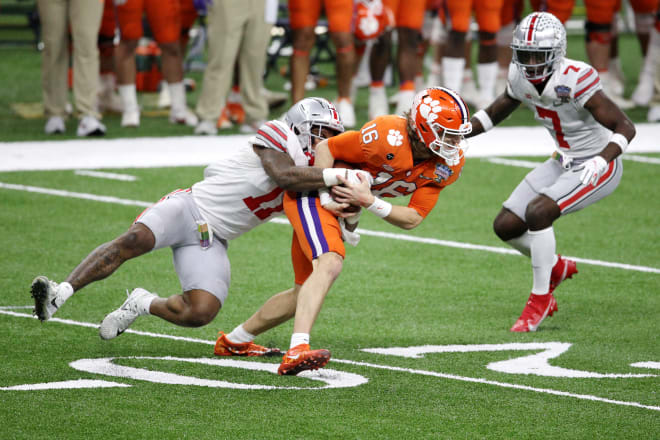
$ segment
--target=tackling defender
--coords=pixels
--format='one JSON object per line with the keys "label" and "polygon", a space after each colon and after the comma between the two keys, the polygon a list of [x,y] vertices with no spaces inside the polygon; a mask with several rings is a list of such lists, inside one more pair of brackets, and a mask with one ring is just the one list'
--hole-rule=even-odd
{"label": "tackling defender", "polygon": [[[462,139],[471,130],[468,108],[455,92],[442,88],[431,88],[422,91],[414,98],[412,110],[406,117],[391,115],[379,117],[365,124],[360,131],[350,131],[322,142],[317,146],[315,167],[332,166],[337,159],[346,162],[368,172],[373,181],[361,174],[356,175],[357,179],[337,179],[346,186],[333,188],[334,200],[328,196],[320,198],[314,193],[299,193],[289,192],[285,195],[284,210],[294,229],[292,255],[295,277],[294,287],[273,296],[250,318],[227,335],[222,334],[215,344],[215,355],[238,355],[226,346],[238,342],[249,344],[256,336],[294,317],[294,327],[290,346],[278,370],[278,374],[296,374],[303,370],[325,366],[330,358],[330,351],[323,349],[312,351],[309,344],[310,332],[328,291],[342,269],[345,252],[342,235],[348,236],[336,214],[354,225],[357,219],[355,214],[337,212],[337,206],[359,205],[392,224],[405,229],[412,229],[419,225],[434,207],[441,190],[457,180],[464,164]],[[408,206],[394,206],[379,197],[397,197],[412,194]]]}
{"label": "tackling defender", "polygon": [[475,136],[487,131],[510,115],[522,102],[534,112],[536,120],[546,127],[555,141],[555,152],[552,157],[531,171],[503,204],[503,208],[494,220],[494,230],[499,238],[531,259],[533,282],[531,293],[522,313],[511,329],[512,333],[535,331],[546,316],[551,316],[558,306],[552,292],[564,280],[577,272],[575,262],[555,254],[556,242],[552,225],[560,216],[580,210],[602,199],[613,192],[620,182],[623,170],[620,156],[635,135],[635,129],[629,118],[603,93],[601,81],[595,69],[586,63],[566,58],[566,32],[560,21],[551,13],[535,12],[525,17],[514,31],[512,47],[514,56],[508,72],[507,89],[484,110],[478,111],[472,118],[473,132],[466,137]]}
{"label": "tackling defender", "polygon": [[[324,169],[307,166],[313,164],[315,147],[322,140],[343,132],[344,128],[334,106],[323,98],[307,98],[294,105],[300,117],[295,121],[270,121],[261,126],[256,135],[235,154],[210,165],[204,172],[204,179],[187,189],[174,191],[143,212],[123,235],[98,247],[84,259],[62,283],[56,283],[43,276],[37,276],[30,287],[35,303],[34,314],[42,321],[49,320],[70,296],[87,285],[111,275],[124,262],[153,250],[168,247],[172,248],[174,265],[184,293],[163,298],[142,288],[135,288],[121,307],[104,318],[100,328],[101,339],[112,339],[127,329],[139,316],[151,314],[181,326],[196,327],[206,325],[215,317],[227,297],[230,280],[230,266],[227,254],[227,242],[282,213],[284,190],[310,190],[337,184],[337,173],[357,174],[361,171]],[[269,354],[269,349],[252,344],[244,344],[237,349]]]}

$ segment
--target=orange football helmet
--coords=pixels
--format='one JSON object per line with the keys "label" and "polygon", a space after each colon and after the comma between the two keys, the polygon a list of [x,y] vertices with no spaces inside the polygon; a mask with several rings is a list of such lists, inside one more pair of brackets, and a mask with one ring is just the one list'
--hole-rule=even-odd
{"label": "orange football helmet", "polygon": [[358,0],[356,4],[354,20],[354,35],[360,40],[365,41],[377,38],[384,33],[386,29],[394,26],[394,16],[390,8],[384,5],[381,0]]}
{"label": "orange football helmet", "polygon": [[441,157],[451,166],[459,163],[467,147],[464,137],[472,131],[468,107],[460,96],[452,90],[442,87],[435,87],[422,90],[414,97],[411,113],[411,121],[415,126],[416,131],[427,147],[434,153]]}

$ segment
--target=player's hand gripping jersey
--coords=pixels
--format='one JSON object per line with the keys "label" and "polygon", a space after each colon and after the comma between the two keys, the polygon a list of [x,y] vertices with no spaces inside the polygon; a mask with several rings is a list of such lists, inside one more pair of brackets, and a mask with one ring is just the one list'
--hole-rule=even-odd
{"label": "player's hand gripping jersey", "polygon": [[329,149],[335,160],[341,160],[355,165],[359,168],[370,173],[374,180],[371,190],[374,195],[382,197],[395,197],[413,194],[408,205],[424,217],[431,211],[437,201],[440,191],[458,179],[465,160],[462,156],[457,165],[450,166],[439,156],[414,164],[407,128],[407,120],[401,116],[387,115],[375,119],[365,124],[360,131],[350,131],[329,139],[328,143]]}
{"label": "player's hand gripping jersey", "polygon": [[610,132],[595,120],[591,113],[584,108],[585,103],[602,87],[598,74],[594,68],[583,62],[564,58],[551,75],[540,97],[533,84],[528,81],[513,62],[510,66],[508,75],[507,94],[511,97],[522,102],[533,111],[537,120],[546,127],[555,140],[555,149],[563,155],[573,158],[586,157],[598,154],[609,141]]}
{"label": "player's hand gripping jersey", "polygon": [[297,166],[310,165],[311,155],[306,155],[301,146],[298,137],[283,122],[275,120],[262,125],[255,136],[234,154],[210,165],[204,171],[204,180],[193,185],[192,190],[193,196],[201,214],[211,226],[215,234],[228,240],[233,239],[276,216],[283,214],[283,191],[265,171],[259,158],[253,150],[253,144],[287,153],[294,161]]}

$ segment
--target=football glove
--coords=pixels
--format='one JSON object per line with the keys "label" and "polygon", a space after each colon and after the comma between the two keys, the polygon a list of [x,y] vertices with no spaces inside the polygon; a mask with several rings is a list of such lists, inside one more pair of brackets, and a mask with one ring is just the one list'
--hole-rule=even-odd
{"label": "football glove", "polygon": [[587,185],[591,184],[595,186],[598,180],[604,173],[608,166],[608,162],[601,156],[597,155],[585,162],[579,167],[575,170],[577,171],[582,170],[580,177],[582,184]]}

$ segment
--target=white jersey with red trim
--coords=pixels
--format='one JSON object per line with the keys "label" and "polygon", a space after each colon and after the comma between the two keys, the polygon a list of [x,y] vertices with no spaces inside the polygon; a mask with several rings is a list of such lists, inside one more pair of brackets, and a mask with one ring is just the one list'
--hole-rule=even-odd
{"label": "white jersey with red trim", "polygon": [[276,216],[283,215],[283,191],[265,171],[259,158],[253,149],[253,144],[287,153],[298,166],[309,165],[309,158],[304,154],[297,136],[282,121],[269,121],[260,127],[256,135],[252,138],[235,153],[208,166],[204,171],[204,180],[192,185],[192,194],[202,216],[210,225],[215,235],[228,240],[233,239]]}
{"label": "white jersey with red trim", "polygon": [[513,98],[522,102],[534,112],[536,120],[546,127],[555,141],[555,149],[563,155],[575,158],[592,156],[599,153],[607,145],[611,132],[595,120],[591,113],[583,107],[595,92],[603,88],[595,68],[583,62],[565,58],[552,74],[540,96],[535,87],[522,74],[514,63],[510,64],[508,75],[507,94]]}

